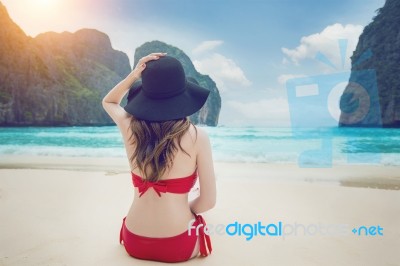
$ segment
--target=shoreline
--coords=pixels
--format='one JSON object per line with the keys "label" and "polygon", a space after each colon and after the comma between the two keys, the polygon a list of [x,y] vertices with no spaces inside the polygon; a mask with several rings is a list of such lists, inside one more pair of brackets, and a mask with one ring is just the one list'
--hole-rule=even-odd
{"label": "shoreline", "polygon": [[[315,183],[330,183],[342,186],[353,187],[385,189],[394,190],[400,190],[400,166],[372,165],[353,164],[341,165],[334,165],[330,168],[302,168],[295,164],[289,164],[247,163],[218,162],[214,162],[215,170],[217,178],[234,180],[237,179],[255,180],[260,179],[275,182],[283,181]],[[127,160],[126,158],[104,157],[62,157],[42,156],[20,155],[2,155],[0,158],[0,170],[5,169],[26,169],[59,170],[91,172],[105,172],[106,175],[113,175],[130,172]]]}

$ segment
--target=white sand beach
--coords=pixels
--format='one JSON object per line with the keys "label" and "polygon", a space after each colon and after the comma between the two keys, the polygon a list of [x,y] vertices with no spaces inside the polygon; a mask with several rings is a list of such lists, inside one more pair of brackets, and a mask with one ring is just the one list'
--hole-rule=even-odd
{"label": "white sand beach", "polygon": [[[400,257],[398,250],[400,243],[400,167],[370,166],[366,165],[340,166],[323,169],[302,169],[295,165],[273,164],[216,163],[218,193],[217,206],[203,215],[208,225],[229,224],[234,222],[255,224],[259,221],[265,224],[282,222],[286,224],[302,224],[310,228],[314,225],[324,226],[347,225],[349,229],[362,226],[383,228],[382,235],[333,234],[306,236],[300,230],[298,235],[278,236],[255,236],[247,242],[244,236],[212,235],[213,254],[205,258],[195,258],[184,265],[387,265],[399,265]],[[119,232],[122,220],[126,214],[133,198],[133,188],[125,159],[95,158],[63,158],[16,156],[0,157],[0,265],[155,265],[159,263],[138,260],[130,257],[119,243]]]}

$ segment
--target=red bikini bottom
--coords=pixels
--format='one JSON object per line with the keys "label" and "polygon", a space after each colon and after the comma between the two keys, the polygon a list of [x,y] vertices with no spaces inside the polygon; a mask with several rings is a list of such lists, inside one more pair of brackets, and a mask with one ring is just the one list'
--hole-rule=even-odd
{"label": "red bikini bottom", "polygon": [[[195,220],[192,226],[189,235],[189,230],[186,231],[178,235],[170,237],[156,238],[137,235],[128,230],[125,224],[125,219],[124,217],[120,233],[120,243],[124,245],[125,249],[130,256],[140,259],[167,262],[180,262],[189,260],[192,254],[198,238],[199,238],[199,244],[200,254],[203,256],[207,256],[212,250],[210,238],[204,231],[206,224],[202,216],[194,214],[195,216]],[[196,234],[196,228],[198,228],[198,234]]]}

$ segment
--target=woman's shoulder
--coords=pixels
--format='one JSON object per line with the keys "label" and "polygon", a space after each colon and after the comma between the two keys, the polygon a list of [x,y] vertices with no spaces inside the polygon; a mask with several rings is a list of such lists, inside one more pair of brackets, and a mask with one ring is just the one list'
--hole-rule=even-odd
{"label": "woman's shoulder", "polygon": [[184,135],[182,139],[182,141],[184,141],[188,143],[195,144],[200,140],[198,139],[203,139],[206,135],[207,134],[205,130],[196,126],[196,125],[191,124],[187,131]]}
{"label": "woman's shoulder", "polygon": [[198,127],[195,125],[191,125],[191,126],[189,129],[189,134],[190,134],[192,139],[195,144],[199,144],[201,145],[203,143],[208,142],[209,139],[207,131],[203,128],[202,127]]}

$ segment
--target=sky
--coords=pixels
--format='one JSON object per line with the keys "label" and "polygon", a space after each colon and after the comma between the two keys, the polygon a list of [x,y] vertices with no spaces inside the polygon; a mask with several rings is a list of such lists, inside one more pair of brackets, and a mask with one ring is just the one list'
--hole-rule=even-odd
{"label": "sky", "polygon": [[[216,83],[221,95],[222,103],[219,124],[230,126],[288,126],[292,124],[293,100],[287,96],[288,81],[323,75],[329,78],[331,74],[342,72],[347,73],[350,69],[350,58],[364,27],[371,22],[376,10],[384,5],[384,0],[251,0],[245,1],[229,0],[0,0],[6,7],[12,19],[29,35],[33,37],[41,33],[49,31],[61,32],[66,31],[74,32],[83,28],[93,28],[109,34],[114,49],[127,53],[133,64],[133,56],[136,48],[147,41],[159,40],[180,48],[189,56],[200,73],[209,75]],[[328,124],[335,125],[339,111],[338,100],[345,86],[346,77],[329,94],[324,108],[328,109],[333,118]],[[338,40],[346,40],[342,44],[343,54],[339,48]],[[310,117],[325,125],[325,121]],[[317,113],[321,110],[316,109],[310,113]]]}

